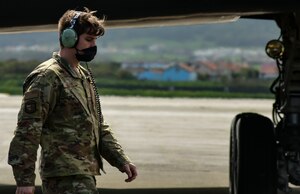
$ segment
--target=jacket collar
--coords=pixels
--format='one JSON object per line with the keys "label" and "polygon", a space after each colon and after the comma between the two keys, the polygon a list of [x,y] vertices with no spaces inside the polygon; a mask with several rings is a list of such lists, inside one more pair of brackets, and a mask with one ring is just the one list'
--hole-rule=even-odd
{"label": "jacket collar", "polygon": [[76,78],[81,78],[81,77],[71,66],[67,61],[67,60],[61,57],[58,53],[59,52],[53,52],[52,58],[54,58],[59,64],[60,65],[73,77]]}

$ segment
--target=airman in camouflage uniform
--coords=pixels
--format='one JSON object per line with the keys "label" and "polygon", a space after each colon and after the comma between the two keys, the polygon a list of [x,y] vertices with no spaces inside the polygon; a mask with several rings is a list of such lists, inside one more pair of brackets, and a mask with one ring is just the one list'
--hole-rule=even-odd
{"label": "airman in camouflage uniform", "polygon": [[[17,185],[17,193],[34,193],[35,172],[35,164],[37,157],[37,151],[40,144],[41,148],[40,174],[43,182],[43,193],[67,194],[72,193],[97,193],[95,178],[94,176],[100,174],[100,168],[104,173],[103,168],[102,157],[108,161],[111,165],[117,167],[121,172],[125,172],[128,176],[127,182],[134,180],[137,175],[136,167],[124,153],[122,148],[113,135],[110,127],[105,122],[101,113],[101,109],[95,88],[94,81],[90,71],[82,67],[78,62],[82,60],[87,61],[91,60],[94,56],[86,56],[91,59],[83,59],[74,55],[90,55],[83,52],[78,52],[85,50],[81,47],[93,47],[99,34],[99,29],[103,29],[97,19],[93,27],[90,26],[81,33],[78,41],[74,47],[66,48],[62,44],[60,52],[54,52],[52,58],[44,62],[38,66],[29,74],[24,83],[24,94],[20,111],[19,110],[17,127],[15,131],[15,135],[10,144],[8,163],[12,166],[14,175]],[[86,11],[80,13],[79,18],[95,17],[87,8]],[[71,10],[66,13],[64,18],[71,18],[77,13]],[[66,19],[65,23],[71,22]]]}

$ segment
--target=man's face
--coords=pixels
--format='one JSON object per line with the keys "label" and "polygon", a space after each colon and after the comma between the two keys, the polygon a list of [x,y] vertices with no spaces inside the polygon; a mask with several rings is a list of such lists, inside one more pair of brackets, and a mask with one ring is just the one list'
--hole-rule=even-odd
{"label": "man's face", "polygon": [[79,36],[79,40],[76,48],[79,50],[81,50],[91,47],[96,46],[96,41],[98,37],[93,35],[90,35],[86,33],[83,34]]}

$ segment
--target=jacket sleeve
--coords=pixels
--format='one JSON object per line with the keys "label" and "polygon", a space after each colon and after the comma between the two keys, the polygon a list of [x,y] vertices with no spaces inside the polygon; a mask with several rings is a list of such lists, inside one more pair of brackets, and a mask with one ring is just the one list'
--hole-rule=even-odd
{"label": "jacket sleeve", "polygon": [[120,169],[126,164],[131,162],[131,161],[128,156],[126,156],[122,147],[117,140],[114,135],[109,125],[105,122],[103,122],[101,128],[100,134],[101,140],[100,139],[101,143],[100,145],[101,147],[101,154],[105,160],[107,160],[110,164],[111,165]]}
{"label": "jacket sleeve", "polygon": [[51,110],[55,101],[56,93],[53,86],[54,85],[49,78],[44,74],[42,75],[37,75],[32,81],[24,92],[21,107],[18,115],[18,119],[17,126],[15,131],[14,136],[10,144],[8,156],[8,164],[12,166],[15,179],[18,186],[33,186],[35,181],[35,164],[37,157],[37,151],[39,146],[40,140],[43,124],[48,114]]}

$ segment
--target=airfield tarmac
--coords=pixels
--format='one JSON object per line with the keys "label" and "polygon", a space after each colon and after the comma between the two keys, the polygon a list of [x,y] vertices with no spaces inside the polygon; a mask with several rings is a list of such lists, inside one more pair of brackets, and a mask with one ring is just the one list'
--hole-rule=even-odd
{"label": "airfield tarmac", "polygon": [[[124,189],[132,193],[136,189],[143,193],[147,192],[140,189],[147,189],[149,193],[164,193],[163,190],[172,188],[174,193],[206,193],[223,194],[228,193],[229,175],[228,171],[229,151],[229,136],[231,121],[234,116],[241,112],[257,112],[271,118],[271,112],[273,100],[261,99],[202,99],[180,98],[155,98],[102,96],[101,99],[103,112],[106,120],[111,126],[116,136],[127,153],[137,166],[139,174],[136,180],[131,183],[124,183],[126,176],[105,162],[105,169],[107,173],[97,177],[97,186],[104,189],[102,193],[109,193],[111,188],[118,189],[120,194]],[[7,151],[16,125],[17,115],[21,101],[21,96],[11,96],[0,93],[0,146],[0,184],[11,189],[10,185],[15,185],[11,169],[7,162]],[[37,171],[36,186],[41,184],[40,178]],[[163,189],[158,192],[154,189]],[[300,193],[296,190],[292,193]]]}

